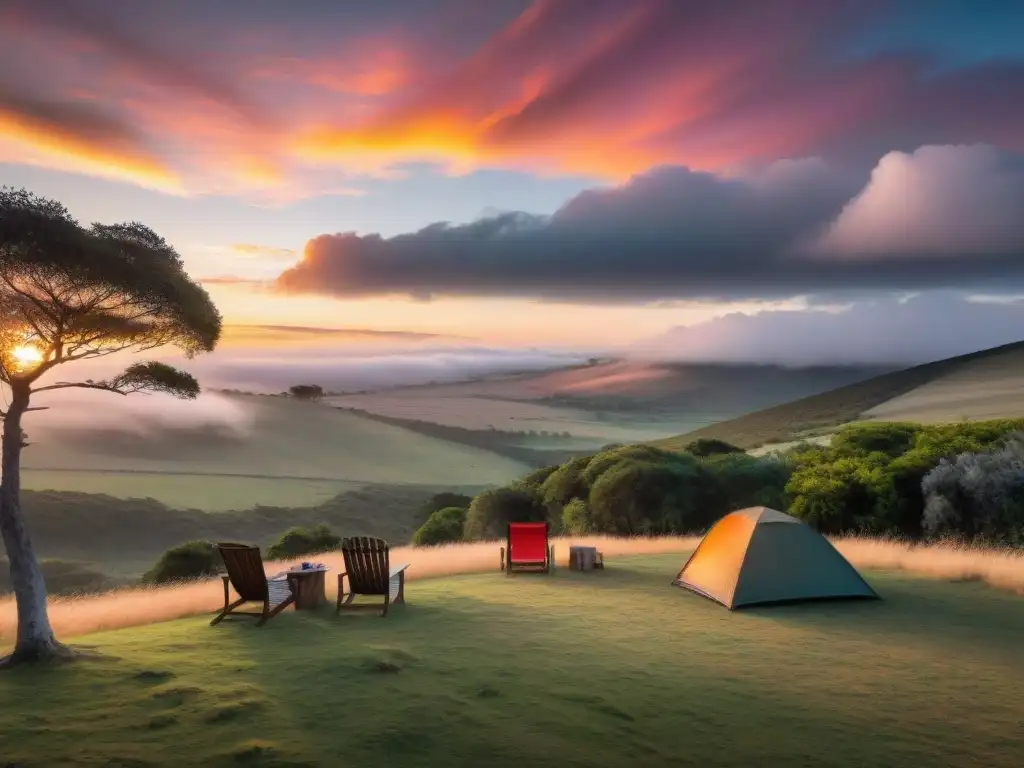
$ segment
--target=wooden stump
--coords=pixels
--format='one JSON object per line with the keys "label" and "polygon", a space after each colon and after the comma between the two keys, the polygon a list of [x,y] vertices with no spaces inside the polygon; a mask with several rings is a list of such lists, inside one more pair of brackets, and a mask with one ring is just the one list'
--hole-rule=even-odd
{"label": "wooden stump", "polygon": [[326,601],[325,580],[326,570],[291,571],[293,588],[295,595],[295,610],[313,610]]}
{"label": "wooden stump", "polygon": [[570,570],[578,570],[587,571],[592,570],[596,567],[597,557],[597,552],[596,547],[578,546],[569,546],[569,566]]}

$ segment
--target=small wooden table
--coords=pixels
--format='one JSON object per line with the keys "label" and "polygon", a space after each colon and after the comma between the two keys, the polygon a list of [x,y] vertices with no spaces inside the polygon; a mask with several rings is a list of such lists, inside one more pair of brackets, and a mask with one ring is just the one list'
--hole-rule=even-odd
{"label": "small wooden table", "polygon": [[309,569],[297,569],[285,571],[295,597],[295,610],[314,610],[326,602],[325,577],[328,568],[313,568]]}
{"label": "small wooden table", "polygon": [[603,559],[599,554],[596,547],[572,545],[569,548],[569,566],[570,570],[578,570],[587,571],[595,569],[603,569]]}

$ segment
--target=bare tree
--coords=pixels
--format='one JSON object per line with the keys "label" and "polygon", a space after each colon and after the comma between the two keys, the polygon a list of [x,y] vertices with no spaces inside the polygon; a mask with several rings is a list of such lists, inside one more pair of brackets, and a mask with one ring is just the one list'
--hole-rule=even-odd
{"label": "bare tree", "polygon": [[199,395],[199,384],[190,374],[160,362],[137,362],[109,379],[41,383],[42,378],[64,365],[127,351],[137,352],[175,346],[188,357],[213,350],[221,333],[221,317],[207,293],[187,275],[177,252],[153,231],[139,223],[81,226],[59,202],[42,198],[22,189],[0,188],[0,381],[9,388],[10,401],[0,413],[3,423],[0,493],[0,531],[8,555],[19,620],[15,648],[0,664],[5,667],[26,661],[73,657],[73,652],[56,640],[48,618],[45,583],[22,514],[20,492],[20,457],[26,442],[21,420],[25,414],[41,408],[30,406],[33,395],[78,387],[124,395],[142,392],[161,392],[191,400]]}

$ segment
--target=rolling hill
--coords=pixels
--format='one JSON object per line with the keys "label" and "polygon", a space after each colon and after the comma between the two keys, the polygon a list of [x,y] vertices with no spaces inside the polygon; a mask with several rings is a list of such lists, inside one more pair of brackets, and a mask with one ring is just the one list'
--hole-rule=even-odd
{"label": "rolling hill", "polygon": [[777,365],[688,363],[633,360],[613,360],[592,365],[466,382],[397,388],[330,398],[332,405],[410,422],[426,422],[465,429],[567,434],[573,437],[572,449],[593,450],[610,442],[633,442],[665,438],[753,411],[867,379],[892,369],[875,366],[828,366],[792,368]]}
{"label": "rolling hill", "polygon": [[841,424],[859,420],[916,421],[927,423],[1020,416],[1024,414],[1024,389],[1019,385],[1024,371],[1024,341],[900,370],[727,420],[670,438],[653,441],[655,445],[678,450],[696,438],[718,438],[750,450],[768,444],[784,443],[825,433]]}
{"label": "rolling hill", "polygon": [[[274,397],[232,396],[230,402],[245,410],[245,423],[220,422],[180,424],[126,418],[123,423],[96,425],[41,421],[26,424],[32,444],[23,455],[23,486],[30,490],[76,491],[108,494],[115,497],[152,497],[174,507],[203,509],[209,511],[247,508],[258,504],[294,507],[318,504],[342,492],[368,485],[482,486],[503,484],[530,471],[528,465],[495,453],[441,439],[319,405]],[[65,413],[58,406],[53,412],[55,420]]]}

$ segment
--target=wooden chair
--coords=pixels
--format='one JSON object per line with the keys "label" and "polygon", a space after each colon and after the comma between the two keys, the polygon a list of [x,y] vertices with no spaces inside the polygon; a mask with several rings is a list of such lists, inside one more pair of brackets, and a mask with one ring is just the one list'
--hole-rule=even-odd
{"label": "wooden chair", "polygon": [[[228,574],[222,575],[224,594],[224,606],[220,613],[210,622],[211,626],[216,625],[230,614],[260,617],[255,625],[259,627],[295,602],[295,593],[291,576],[283,574],[267,579],[259,547],[230,543],[222,543],[217,545]],[[264,603],[260,613],[236,611],[238,607],[248,602]],[[229,584],[239,596],[238,600],[230,603]]]}
{"label": "wooden chair", "polygon": [[[404,603],[405,572],[409,564],[390,566],[388,543],[382,539],[367,537],[351,537],[343,540],[341,546],[346,570],[338,576],[338,596],[336,613],[340,613],[343,607],[349,609],[378,609],[376,604],[352,605],[355,595],[383,597],[383,606],[379,616],[385,617],[391,603]],[[343,580],[348,577],[349,590],[345,593]]]}
{"label": "wooden chair", "polygon": [[501,548],[501,567],[507,575],[517,572],[537,572],[548,573],[552,570],[554,561],[554,547],[549,545],[549,522],[533,523],[509,523],[507,533],[507,548]]}

